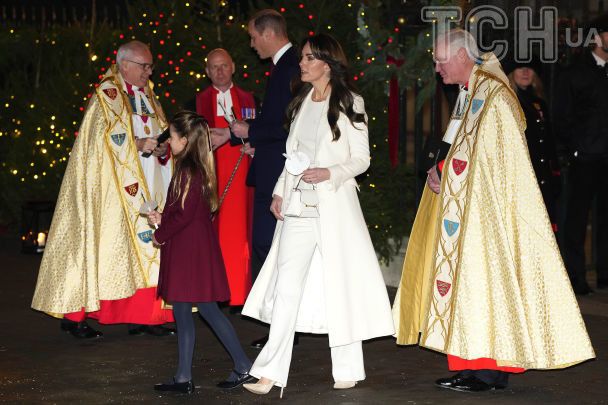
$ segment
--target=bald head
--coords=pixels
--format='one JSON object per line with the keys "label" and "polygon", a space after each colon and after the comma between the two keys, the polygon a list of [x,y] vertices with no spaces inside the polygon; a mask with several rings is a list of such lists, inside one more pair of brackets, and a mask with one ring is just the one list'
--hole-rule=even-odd
{"label": "bald head", "polygon": [[148,46],[142,42],[134,40],[120,46],[117,52],[116,60],[120,73],[125,81],[132,85],[139,87],[145,87],[153,70],[153,57]]}
{"label": "bald head", "polygon": [[213,85],[222,91],[226,91],[232,85],[232,76],[235,71],[235,65],[229,53],[224,49],[218,48],[213,50],[207,55],[206,68],[206,72]]}
{"label": "bald head", "polygon": [[232,63],[232,59],[228,51],[222,48],[216,48],[209,52],[206,58],[208,64],[210,59],[219,58],[217,57],[228,58]]}

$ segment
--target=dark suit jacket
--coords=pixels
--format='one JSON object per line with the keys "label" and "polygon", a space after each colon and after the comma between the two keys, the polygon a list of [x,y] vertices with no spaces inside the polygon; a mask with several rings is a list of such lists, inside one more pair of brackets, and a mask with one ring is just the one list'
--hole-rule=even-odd
{"label": "dark suit jacket", "polygon": [[565,148],[571,159],[574,152],[578,152],[578,160],[590,161],[608,159],[608,125],[606,121],[606,113],[608,109],[608,76],[603,68],[598,66],[596,61],[590,51],[586,51],[581,58],[566,70],[559,78],[554,107],[554,126],[561,153]]}
{"label": "dark suit jacket", "polygon": [[250,124],[248,132],[250,145],[255,148],[255,156],[250,167],[246,184],[256,187],[256,195],[267,195],[270,202],[275,184],[283,168],[285,159],[282,155],[285,151],[285,146],[288,133],[284,128],[287,107],[292,98],[291,85],[292,79],[301,73],[296,49],[292,46],[282,56],[274,68],[268,82],[260,113]]}

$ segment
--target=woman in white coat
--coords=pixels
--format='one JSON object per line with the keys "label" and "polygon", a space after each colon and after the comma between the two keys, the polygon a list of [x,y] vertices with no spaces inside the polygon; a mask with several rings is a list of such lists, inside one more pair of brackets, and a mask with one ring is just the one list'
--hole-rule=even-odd
{"label": "woman in white coat", "polygon": [[[334,389],[353,388],[357,382],[365,379],[362,346],[362,340],[394,334],[394,328],[386,289],[357,196],[356,176],[366,171],[370,163],[368,133],[363,99],[353,91],[348,78],[346,57],[339,43],[330,35],[320,34],[305,39],[300,63],[302,86],[287,110],[291,125],[286,147],[288,161],[274,189],[270,210],[278,220],[270,252],[243,308],[242,314],[271,324],[268,341],[252,366],[250,374],[260,380],[254,384],[243,384],[246,389],[257,394],[266,394],[275,386],[286,387],[295,332],[328,333],[333,367]],[[307,161],[311,162],[309,168],[303,171],[297,168]]]}

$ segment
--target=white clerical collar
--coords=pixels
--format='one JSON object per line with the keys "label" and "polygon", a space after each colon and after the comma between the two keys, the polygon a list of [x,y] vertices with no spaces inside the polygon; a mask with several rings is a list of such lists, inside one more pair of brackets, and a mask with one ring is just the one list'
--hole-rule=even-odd
{"label": "white clerical collar", "polygon": [[231,83],[229,87],[226,91],[223,91],[214,85],[212,85],[214,89],[218,91],[219,94],[226,95],[226,94],[230,95],[230,90],[232,89],[233,85],[233,83]]}
{"label": "white clerical collar", "polygon": [[596,61],[598,66],[603,67],[606,65],[607,61],[599,57],[596,53],[592,51],[593,52],[591,52]]}
{"label": "white clerical collar", "polygon": [[278,62],[283,55],[288,49],[292,47],[292,43],[290,42],[289,42],[281,48],[273,55],[272,60],[275,66],[276,66]]}
{"label": "white clerical collar", "polygon": [[229,123],[234,119],[233,114],[233,105],[230,88],[234,85],[230,84],[232,85],[225,91],[223,91],[214,86],[213,87],[218,91],[217,98],[217,102],[219,105],[217,109],[217,116],[222,117],[228,115],[227,119]]}

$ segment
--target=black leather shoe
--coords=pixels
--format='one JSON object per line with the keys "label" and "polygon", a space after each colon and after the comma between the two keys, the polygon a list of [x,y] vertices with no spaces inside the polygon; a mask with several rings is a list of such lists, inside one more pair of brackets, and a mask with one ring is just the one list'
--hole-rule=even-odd
{"label": "black leather shoe", "polygon": [[507,386],[494,384],[489,384],[481,380],[472,374],[471,376],[466,377],[458,382],[453,384],[449,389],[461,392],[480,392],[498,389],[503,389]]}
{"label": "black leather shoe", "polygon": [[229,311],[230,314],[233,315],[240,315],[242,310],[243,306],[230,306]]}
{"label": "black leather shoe", "polygon": [[129,335],[142,335],[146,334],[154,336],[168,336],[176,334],[176,330],[172,328],[167,328],[160,325],[140,325],[136,327],[129,329]]}
{"label": "black leather shoe", "polygon": [[460,383],[469,376],[470,376],[470,372],[460,372],[449,378],[442,378],[435,381],[435,385],[438,387],[443,388],[452,388],[455,384],[459,384]]}
{"label": "black leather shoe", "polygon": [[147,326],[145,325],[138,325],[140,326],[133,327],[129,327],[128,331],[129,335],[143,335],[147,332],[145,332]]}
{"label": "black leather shoe", "polygon": [[234,370],[234,374],[238,376],[235,380],[226,380],[215,385],[219,388],[229,390],[238,387],[243,384],[254,380],[256,378],[252,376],[247,372],[242,374]]}
{"label": "black leather shoe", "polygon": [[86,321],[76,323],[75,321],[74,324],[76,325],[62,324],[62,330],[63,330],[69,333],[73,336],[79,339],[87,339],[98,338],[103,336],[102,332],[94,329],[89,326]]}
{"label": "black leather shoe", "polygon": [[62,319],[60,325],[61,330],[65,332],[70,332],[78,326],[78,322],[71,321],[66,319]]}
{"label": "black leather shoe", "polygon": [[268,335],[265,335],[265,336],[259,339],[253,341],[250,345],[251,347],[256,349],[261,350],[267,342],[268,340]]}
{"label": "black leather shoe", "polygon": [[174,376],[173,383],[162,383],[154,385],[154,390],[158,391],[169,392],[176,392],[180,393],[191,394],[194,392],[195,388],[192,380],[186,382],[180,383],[176,382]]}
{"label": "black leather shoe", "polygon": [[152,326],[147,326],[145,333],[146,333],[153,336],[171,336],[176,335],[177,331],[173,328],[169,328],[159,325],[150,325]]}

